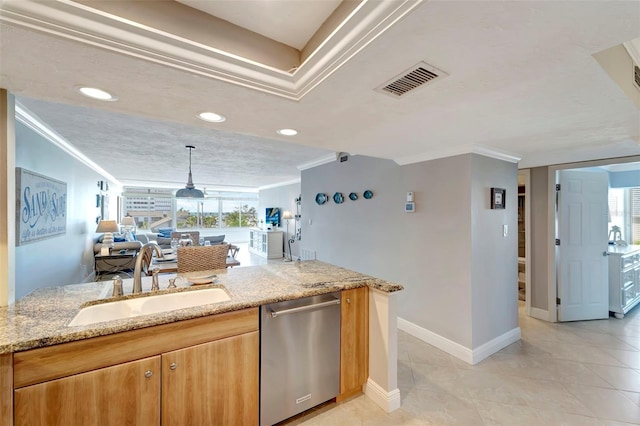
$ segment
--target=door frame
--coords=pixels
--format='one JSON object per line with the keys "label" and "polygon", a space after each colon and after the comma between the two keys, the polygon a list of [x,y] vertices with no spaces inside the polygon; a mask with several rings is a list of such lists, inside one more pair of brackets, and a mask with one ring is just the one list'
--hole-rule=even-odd
{"label": "door frame", "polygon": [[518,171],[518,175],[524,176],[525,196],[524,212],[525,216],[525,312],[527,316],[531,316],[531,267],[532,263],[531,258],[531,177],[530,169],[522,169]]}
{"label": "door frame", "polygon": [[575,169],[608,165],[615,164],[621,164],[640,161],[640,156],[630,156],[628,157],[622,157],[580,162],[572,163],[568,163],[548,166],[547,191],[548,202],[547,219],[547,234],[548,238],[547,255],[548,313],[548,321],[553,322],[557,322],[557,266],[556,268],[557,256],[555,243],[556,233],[556,198],[555,189],[558,177],[558,170]]}

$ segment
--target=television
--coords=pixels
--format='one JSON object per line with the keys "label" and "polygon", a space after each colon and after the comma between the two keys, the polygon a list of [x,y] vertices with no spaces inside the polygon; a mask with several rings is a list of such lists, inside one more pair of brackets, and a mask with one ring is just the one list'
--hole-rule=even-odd
{"label": "television", "polygon": [[277,227],[281,226],[280,225],[280,212],[279,208],[266,208],[265,221],[268,226],[270,224]]}

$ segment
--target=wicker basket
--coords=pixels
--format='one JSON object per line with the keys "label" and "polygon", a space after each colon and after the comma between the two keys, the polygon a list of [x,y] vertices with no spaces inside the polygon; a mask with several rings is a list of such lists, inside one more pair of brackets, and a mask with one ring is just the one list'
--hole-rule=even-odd
{"label": "wicker basket", "polygon": [[177,273],[217,269],[224,269],[227,267],[226,262],[229,244],[224,243],[219,245],[207,246],[195,246],[179,247],[177,254]]}

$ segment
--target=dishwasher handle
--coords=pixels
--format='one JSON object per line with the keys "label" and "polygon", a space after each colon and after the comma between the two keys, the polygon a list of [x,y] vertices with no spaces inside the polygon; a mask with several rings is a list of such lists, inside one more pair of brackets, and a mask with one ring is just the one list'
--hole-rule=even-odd
{"label": "dishwasher handle", "polygon": [[270,315],[273,318],[284,315],[296,313],[311,310],[325,307],[335,305],[340,305],[340,299],[334,298],[335,299],[326,302],[316,303],[298,307],[281,310],[277,311],[278,310],[271,310]]}

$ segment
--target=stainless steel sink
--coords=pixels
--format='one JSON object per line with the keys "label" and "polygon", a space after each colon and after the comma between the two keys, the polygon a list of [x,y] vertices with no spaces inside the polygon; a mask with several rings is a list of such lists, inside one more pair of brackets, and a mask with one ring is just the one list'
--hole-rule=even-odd
{"label": "stainless steel sink", "polygon": [[206,289],[148,296],[89,306],[81,309],[67,326],[77,326],[134,317],[211,304],[224,302],[230,300],[229,294],[222,288]]}

